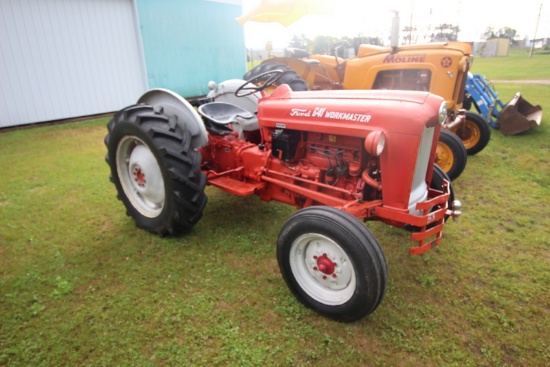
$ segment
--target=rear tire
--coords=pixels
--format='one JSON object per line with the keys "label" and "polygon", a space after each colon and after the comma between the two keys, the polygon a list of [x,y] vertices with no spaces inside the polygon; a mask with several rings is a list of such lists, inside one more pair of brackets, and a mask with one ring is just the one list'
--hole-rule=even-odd
{"label": "rear tire", "polygon": [[465,169],[467,161],[467,152],[461,140],[452,132],[442,129],[440,135],[436,152],[436,164],[440,166],[445,173],[453,180],[457,179]]}
{"label": "rear tire", "polygon": [[478,113],[467,111],[465,124],[464,126],[460,125],[450,130],[457,135],[465,146],[468,155],[474,155],[483,150],[490,140],[491,134],[491,128],[484,118]]}
{"label": "rear tire", "polygon": [[200,171],[201,155],[192,148],[191,143],[192,137],[188,130],[183,130],[177,123],[177,118],[168,116],[150,106],[144,105],[133,105],[118,112],[108,124],[108,133],[104,139],[108,150],[106,159],[111,171],[110,177],[118,192],[118,198],[126,207],[127,215],[131,216],[139,227],[159,235],[176,235],[190,230],[200,219],[207,200],[204,191],[207,177]]}
{"label": "rear tire", "polygon": [[327,317],[344,322],[352,322],[370,314],[377,308],[384,296],[387,283],[387,265],[384,255],[376,238],[362,223],[350,214],[331,207],[317,206],[300,210],[286,222],[280,232],[277,244],[277,258],[281,272],[288,286],[297,299],[306,306]]}
{"label": "rear tire", "polygon": [[275,70],[279,70],[283,72],[282,76],[280,77],[274,85],[278,86],[283,84],[287,84],[294,91],[308,91],[308,86],[307,82],[302,79],[296,72],[285,65],[275,63],[271,62],[267,62],[259,65],[255,67],[246,73],[243,77],[244,80],[249,80],[261,74],[266,72]]}

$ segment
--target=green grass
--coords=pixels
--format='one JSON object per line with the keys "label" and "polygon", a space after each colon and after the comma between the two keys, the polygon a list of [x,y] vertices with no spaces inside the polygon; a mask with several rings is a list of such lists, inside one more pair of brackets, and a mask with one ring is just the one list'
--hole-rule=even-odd
{"label": "green grass", "polygon": [[484,58],[475,57],[471,71],[473,74],[481,74],[492,80],[539,79],[550,79],[550,54],[543,54],[535,53],[529,58],[529,49],[513,49],[508,57]]}
{"label": "green grass", "polygon": [[[382,245],[389,267],[389,288],[381,306],[370,317],[348,325],[330,321],[303,307],[293,298],[280,275],[275,257],[275,241],[280,227],[296,209],[277,203],[265,203],[254,197],[239,198],[210,187],[204,217],[190,234],[176,238],[160,238],[136,228],[125,212],[108,177],[103,140],[107,118],[63,125],[0,132],[0,219],[0,366],[439,366],[544,366],[550,364],[548,329],[550,322],[550,210],[550,119],[545,115],[542,127],[519,136],[505,136],[495,129],[487,149],[469,158],[465,172],[454,183],[455,195],[465,203],[461,220],[447,224],[441,246],[420,257],[409,257],[407,251],[410,244],[408,232],[378,223],[368,224]],[[496,84],[504,100],[519,89],[530,102],[542,105],[545,112],[550,111],[550,85]],[[488,70],[497,70],[507,58],[495,58]],[[546,70],[550,70],[550,57],[545,56]]]}

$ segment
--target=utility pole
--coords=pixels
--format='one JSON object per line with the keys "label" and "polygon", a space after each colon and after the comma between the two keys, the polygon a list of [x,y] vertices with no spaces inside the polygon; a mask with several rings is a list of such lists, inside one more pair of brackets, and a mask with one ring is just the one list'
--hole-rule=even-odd
{"label": "utility pole", "polygon": [[538,13],[537,21],[535,29],[534,37],[533,38],[531,47],[529,55],[530,59],[532,57],[535,43],[537,34],[540,17],[542,10],[542,2],[541,2],[539,10],[539,15]]}
{"label": "utility pole", "polygon": [[409,44],[413,43],[412,42],[412,34],[413,20],[414,4],[414,0],[411,0],[411,12],[410,16],[409,33]]}

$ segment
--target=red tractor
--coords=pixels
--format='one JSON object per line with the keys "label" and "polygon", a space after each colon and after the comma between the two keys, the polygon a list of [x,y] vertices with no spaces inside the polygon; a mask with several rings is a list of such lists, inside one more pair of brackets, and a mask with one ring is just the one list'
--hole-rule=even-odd
{"label": "red tractor", "polygon": [[387,263],[378,241],[362,221],[377,220],[408,229],[416,245],[410,248],[410,254],[421,254],[440,243],[445,220],[460,216],[460,203],[455,200],[450,181],[444,172],[433,163],[441,127],[446,117],[446,104],[442,98],[428,92],[379,90],[295,92],[283,84],[267,97],[262,90],[277,82],[282,72],[271,71],[248,81],[241,81],[234,93],[235,98],[261,98],[250,105],[256,112],[213,98],[205,98],[190,103],[171,91],[160,89],[148,91],[135,104],[117,112],[109,123],[105,143],[108,150],[106,158],[118,196],[138,226],[159,235],[177,235],[190,230],[200,219],[207,200],[204,190],[207,184],[239,196],[256,194],[264,201],[274,200],[292,205],[299,209],[284,225],[277,240],[277,256],[280,270],[291,291],[303,304],[332,319],[351,322],[372,313],[382,301],[387,284]]}

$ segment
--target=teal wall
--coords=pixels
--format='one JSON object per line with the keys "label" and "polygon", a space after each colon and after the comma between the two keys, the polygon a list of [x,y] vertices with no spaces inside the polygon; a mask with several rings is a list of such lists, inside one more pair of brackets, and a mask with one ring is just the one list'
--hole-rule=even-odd
{"label": "teal wall", "polygon": [[241,78],[246,70],[246,54],[243,27],[234,19],[242,15],[241,5],[205,0],[136,0],[137,9],[141,34],[149,88],[166,88],[174,91],[185,97],[201,96],[208,92],[207,83],[211,80],[218,82],[228,79]]}

